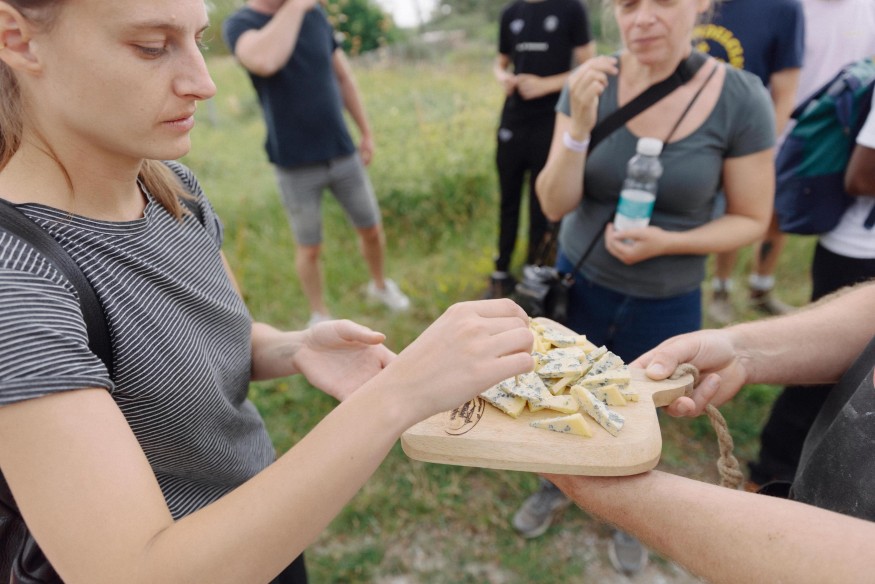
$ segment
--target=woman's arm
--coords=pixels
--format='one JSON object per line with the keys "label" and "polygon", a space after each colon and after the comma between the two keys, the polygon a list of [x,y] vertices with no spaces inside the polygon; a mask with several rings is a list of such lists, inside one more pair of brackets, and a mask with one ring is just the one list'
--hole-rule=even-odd
{"label": "woman's arm", "polygon": [[546,164],[536,179],[536,189],[538,198],[545,216],[552,221],[557,221],[577,206],[584,195],[583,188],[583,176],[586,159],[586,148],[577,149],[567,146],[565,135],[574,143],[588,143],[590,134],[596,123],[598,102],[608,83],[608,76],[618,74],[615,57],[593,57],[572,72],[568,80],[570,107],[570,115],[557,113],[551,145]]}
{"label": "woman's arm", "polygon": [[216,502],[174,523],[152,470],[131,429],[108,392],[94,389],[71,391],[0,407],[0,465],[30,528],[50,560],[67,584],[176,582],[246,583],[268,582],[310,544],[374,471],[402,432],[417,421],[459,405],[500,380],[532,369],[531,337],[525,313],[509,299],[458,304],[449,309],[387,367],[339,405],[298,444],[267,469]]}
{"label": "woman's arm", "polygon": [[564,143],[564,134],[567,132],[571,138],[577,141],[588,139],[588,133],[573,132],[571,117],[557,112],[555,121],[554,130],[546,164],[536,179],[536,192],[544,215],[551,221],[557,221],[576,207],[583,197],[583,177],[586,158],[586,152],[579,152],[566,147]]}

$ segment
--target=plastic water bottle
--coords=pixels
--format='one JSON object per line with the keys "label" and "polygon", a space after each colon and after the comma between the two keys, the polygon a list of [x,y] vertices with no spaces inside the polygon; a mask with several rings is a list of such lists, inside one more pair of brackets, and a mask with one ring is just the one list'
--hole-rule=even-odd
{"label": "plastic water bottle", "polygon": [[614,227],[618,231],[648,226],[654,207],[658,181],[663,171],[659,158],[663,145],[662,140],[644,137],[639,139],[636,148],[636,153],[629,161],[627,165],[627,175],[622,188],[619,201],[614,220]]}

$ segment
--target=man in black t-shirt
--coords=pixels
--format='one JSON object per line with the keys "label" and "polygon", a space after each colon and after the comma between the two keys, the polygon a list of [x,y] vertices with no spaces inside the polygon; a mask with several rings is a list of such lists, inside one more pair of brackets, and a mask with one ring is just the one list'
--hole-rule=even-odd
{"label": "man in black t-shirt", "polygon": [[495,61],[494,72],[506,95],[497,137],[496,158],[501,194],[498,251],[487,297],[504,297],[512,290],[514,281],[510,273],[511,258],[516,242],[519,223],[523,184],[528,172],[529,181],[529,234],[527,264],[539,262],[538,249],[547,230],[547,221],[542,212],[535,191],[535,179],[546,162],[551,142],[555,115],[554,108],[570,70],[595,54],[595,43],[592,38],[584,5],[578,0],[515,0],[504,8],[500,21],[498,56]]}

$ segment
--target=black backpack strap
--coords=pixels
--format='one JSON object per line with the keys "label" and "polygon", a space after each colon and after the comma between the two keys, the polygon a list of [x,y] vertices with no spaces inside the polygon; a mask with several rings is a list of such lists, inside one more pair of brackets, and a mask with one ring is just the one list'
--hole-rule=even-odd
{"label": "black backpack strap", "polygon": [[79,296],[80,304],[87,330],[90,350],[102,360],[112,378],[113,374],[113,358],[110,337],[103,309],[92,286],[76,263],[57,241],[8,201],[0,199],[0,229],[30,244],[56,267],[71,283]]}

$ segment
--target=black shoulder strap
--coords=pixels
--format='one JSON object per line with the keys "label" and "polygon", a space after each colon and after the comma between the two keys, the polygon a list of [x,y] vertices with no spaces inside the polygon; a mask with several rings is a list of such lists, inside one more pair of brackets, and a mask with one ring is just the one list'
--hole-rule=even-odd
{"label": "black shoulder strap", "polygon": [[0,229],[28,243],[44,256],[71,282],[78,293],[89,340],[89,348],[104,362],[111,378],[113,374],[113,361],[111,343],[103,309],[91,285],[79,267],[62,246],[46,232],[9,202],[0,198]]}
{"label": "black shoulder strap", "polygon": [[622,107],[617,109],[597,124],[591,133],[589,151],[593,150],[599,142],[630,120],[673,91],[693,78],[700,68],[707,60],[707,56],[699,51],[693,50],[687,59],[680,62],[673,74],[664,80],[651,86]]}

